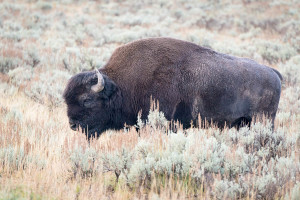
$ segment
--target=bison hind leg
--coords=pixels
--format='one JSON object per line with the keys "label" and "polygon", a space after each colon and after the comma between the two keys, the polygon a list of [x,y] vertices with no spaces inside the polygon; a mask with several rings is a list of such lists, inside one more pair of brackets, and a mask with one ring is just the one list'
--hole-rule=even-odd
{"label": "bison hind leg", "polygon": [[182,124],[184,129],[189,128],[191,126],[191,122],[192,118],[191,109],[189,105],[182,101],[176,106],[176,109],[173,117],[174,121],[178,121],[177,120]]}
{"label": "bison hind leg", "polygon": [[231,126],[231,127],[235,127],[236,128],[239,130],[239,128],[244,127],[246,126],[250,128],[251,123],[252,119],[251,117],[242,117],[240,118],[239,118],[232,123]]}

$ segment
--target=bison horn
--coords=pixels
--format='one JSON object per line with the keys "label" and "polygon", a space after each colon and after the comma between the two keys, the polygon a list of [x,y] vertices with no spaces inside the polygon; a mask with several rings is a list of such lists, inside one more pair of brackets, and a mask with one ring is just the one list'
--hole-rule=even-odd
{"label": "bison horn", "polygon": [[105,82],[104,83],[104,79],[103,77],[97,69],[95,69],[97,76],[98,81],[97,84],[93,85],[91,88],[91,90],[95,92],[99,92],[103,90]]}

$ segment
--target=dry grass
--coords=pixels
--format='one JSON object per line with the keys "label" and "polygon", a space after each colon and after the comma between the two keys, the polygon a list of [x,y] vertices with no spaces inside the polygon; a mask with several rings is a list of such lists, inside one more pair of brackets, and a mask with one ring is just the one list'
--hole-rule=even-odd
{"label": "dry grass", "polygon": [[[155,168],[151,169],[150,178],[146,175],[129,184],[118,167],[106,170],[106,159],[110,158],[112,162],[123,159],[122,150],[133,151],[144,142],[150,144],[152,149],[162,154],[170,150],[168,146],[173,138],[166,134],[163,129],[155,129],[148,124],[138,133],[133,129],[126,133],[122,131],[103,134],[99,139],[88,143],[83,135],[69,130],[64,107],[51,109],[45,105],[37,104],[19,92],[13,96],[9,97],[1,95],[1,114],[2,118],[0,123],[1,131],[0,143],[1,150],[11,148],[12,153],[1,157],[0,170],[1,189],[0,197],[4,199],[13,197],[17,199],[23,197],[27,198],[58,199],[146,199],[150,198],[170,199],[226,197],[226,193],[221,195],[215,187],[221,187],[217,184],[223,180],[235,180],[240,183],[240,177],[247,178],[243,184],[259,181],[263,176],[260,171],[266,167],[261,164],[267,162],[262,162],[253,168],[258,171],[256,175],[251,172],[232,177],[229,171],[225,173],[219,172],[209,173],[197,180],[192,177],[195,167],[201,169],[200,164],[196,164],[190,168],[190,173],[184,175],[180,178],[174,173],[156,173]],[[267,197],[282,197],[290,193],[299,179],[299,140],[296,146],[290,146],[283,150],[278,147],[277,156],[290,158],[297,171],[297,175],[290,180],[285,180],[279,188],[276,181],[268,189],[271,194],[263,194]],[[191,157],[201,151],[201,146],[206,149],[205,144],[208,139],[221,137],[233,130],[225,130],[219,135],[218,129],[212,129],[191,129],[187,134],[196,134],[186,156]],[[244,145],[239,141],[228,148],[224,156],[233,163],[244,162],[237,149]],[[82,154],[77,159],[88,159],[88,170],[84,171],[80,164],[74,167],[74,160],[72,160],[72,153],[77,152],[80,148],[83,153],[90,149],[96,152],[94,159],[89,159],[93,154]],[[294,130],[299,123],[299,119],[295,119],[286,124],[282,124],[276,129],[284,129],[284,140],[289,137],[299,139],[295,134]],[[246,194],[240,193],[240,197],[251,199],[256,199],[258,194],[255,183],[252,188],[248,188]],[[254,143],[250,143],[249,151],[255,151]],[[121,174],[120,179],[116,183],[116,172]],[[276,166],[274,161],[267,166],[271,168]],[[208,151],[207,160],[214,157]],[[271,159],[264,156],[259,159]],[[207,170],[215,164],[211,163]],[[116,157],[108,157],[116,154]]]}
{"label": "dry grass", "polygon": [[[299,160],[300,138],[300,59],[299,55],[300,13],[298,1],[258,1],[254,0],[240,1],[231,0],[219,1],[151,1],[142,3],[130,1],[33,1],[22,0],[14,2],[0,1],[0,200],[5,199],[295,199],[300,198],[300,164]],[[163,116],[155,113],[149,117],[148,123],[137,133],[135,129],[115,131],[108,131],[98,139],[88,142],[84,135],[70,130],[61,94],[69,77],[81,71],[103,66],[112,52],[117,46],[133,40],[153,36],[168,36],[191,41],[198,44],[211,47],[221,52],[248,57],[278,69],[284,76],[282,95],[275,124],[275,132],[271,131],[267,120],[262,123],[254,123],[251,129],[244,128],[239,131],[233,129],[221,131],[217,128],[180,130],[177,134],[166,134]]]}

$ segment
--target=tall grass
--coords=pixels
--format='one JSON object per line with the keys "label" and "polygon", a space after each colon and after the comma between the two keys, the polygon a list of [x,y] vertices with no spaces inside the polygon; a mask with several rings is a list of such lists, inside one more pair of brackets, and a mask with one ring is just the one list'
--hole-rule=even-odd
{"label": "tall grass", "polygon": [[[38,105],[23,94],[18,93],[13,97],[1,96],[1,121],[0,152],[1,198],[7,198],[20,190],[17,195],[28,198],[33,194],[42,198],[69,199],[92,199],[115,198],[119,199],[144,198],[179,199],[188,197],[193,198],[244,198],[251,199],[264,198],[269,199],[286,197],[291,199],[299,185],[300,172],[299,155],[299,133],[293,131],[294,127],[282,123],[273,133],[269,121],[253,123],[251,128],[233,129],[220,130],[214,127],[205,129],[194,128],[187,130],[178,129],[176,134],[169,131],[163,127],[154,127],[155,121],[162,115],[152,114],[159,110],[153,110],[146,124],[137,133],[133,126],[130,130],[108,131],[99,138],[88,142],[83,134],[73,132],[69,130],[64,108],[60,107],[52,109],[44,105]],[[290,121],[290,125],[298,121]]]}
{"label": "tall grass", "polygon": [[[138,2],[129,0],[125,1],[84,1],[80,0],[44,1],[11,1],[5,0],[0,2],[0,199],[264,199],[300,199],[300,164],[299,159],[300,139],[300,62],[299,57],[300,25],[299,2],[294,0],[282,1],[235,0],[213,1],[172,1],[159,0]],[[205,129],[196,127],[183,131],[178,124],[176,134],[171,131],[163,113],[153,107],[146,121],[138,120],[139,133],[134,127],[118,131],[109,130],[99,138],[88,142],[83,134],[69,130],[65,106],[62,99],[62,92],[70,76],[82,71],[102,67],[107,61],[115,48],[138,38],[168,36],[190,41],[222,52],[251,58],[261,63],[275,68],[281,72],[284,78],[280,102],[273,132],[268,120],[254,122],[250,128],[220,130],[212,126]]]}

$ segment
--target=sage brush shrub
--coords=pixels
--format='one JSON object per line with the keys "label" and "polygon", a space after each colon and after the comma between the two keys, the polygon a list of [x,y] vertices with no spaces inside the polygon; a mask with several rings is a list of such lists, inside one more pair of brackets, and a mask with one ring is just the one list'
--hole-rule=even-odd
{"label": "sage brush shrub", "polygon": [[289,114],[290,115],[290,119],[292,119],[293,116],[297,117],[299,112],[300,112],[300,87],[298,86],[294,86],[296,87],[290,87],[286,88],[284,92],[281,97],[282,101],[283,100],[285,101],[280,102],[279,107],[280,110],[284,110],[284,112]]}
{"label": "sage brush shrub", "polygon": [[287,86],[296,86],[300,84],[300,74],[299,70],[300,66],[300,55],[295,55],[297,56],[294,56],[284,64],[283,63],[279,65],[280,73],[281,71],[283,78],[284,76],[284,84]]}
{"label": "sage brush shrub", "polygon": [[146,122],[146,124],[147,124],[154,128],[166,128],[168,124],[168,122],[164,115],[164,113],[159,111],[160,110],[155,109],[154,110],[150,110],[149,112],[148,119]]}
{"label": "sage brush shrub", "polygon": [[32,79],[33,75],[33,69],[29,66],[22,66],[20,67],[19,67],[9,71],[8,74],[10,78],[11,83],[12,83],[17,86],[25,85]]}
{"label": "sage brush shrub", "polygon": [[129,175],[129,170],[130,170],[132,166],[133,156],[133,152],[123,147],[121,150],[122,151],[118,151],[103,153],[101,156],[103,171],[106,172],[114,172],[116,176],[116,180],[117,182],[121,173],[125,176],[127,182],[129,182],[128,173]]}
{"label": "sage brush shrub", "polygon": [[82,51],[78,48],[67,48],[66,53],[65,51],[62,55],[62,63],[65,69],[71,73],[71,74],[75,74],[84,71],[93,70],[96,68],[101,68],[109,58],[113,50],[114,49],[110,47],[105,49],[101,51],[97,51],[93,48],[91,48],[86,51]]}
{"label": "sage brush shrub", "polygon": [[27,64],[28,65],[32,67],[33,68],[37,66],[40,62],[40,58],[38,54],[36,49],[32,50],[31,50],[27,52],[24,56],[24,59]]}
{"label": "sage brush shrub", "polygon": [[16,68],[22,63],[21,59],[17,58],[10,57],[6,57],[0,56],[0,72],[3,73],[7,73],[11,70]]}
{"label": "sage brush shrub", "polygon": [[288,200],[286,199],[296,200],[300,198],[300,183],[298,180],[297,184],[295,184],[291,191],[291,192],[290,196],[289,194],[286,195],[284,199]]}
{"label": "sage brush shrub", "polygon": [[97,160],[98,162],[98,156],[96,150],[92,148],[86,148],[85,150],[80,147],[78,147],[74,149],[75,150],[69,152],[70,156],[71,166],[72,164],[72,170],[71,168],[74,177],[76,177],[78,175],[86,177],[86,176],[90,176],[99,171],[99,166]]}
{"label": "sage brush shrub", "polygon": [[31,66],[25,65],[25,66],[14,69],[8,72],[9,77],[12,84],[18,87],[22,86],[24,87],[24,91],[27,96],[40,103],[44,103],[48,102],[51,105],[57,106],[62,104],[63,100],[62,95],[64,89],[64,85],[71,76],[67,71],[54,70],[43,72],[37,77],[34,70]]}
{"label": "sage brush shrub", "polygon": [[42,158],[38,155],[33,152],[26,152],[24,145],[19,146],[21,147],[16,147],[10,146],[2,148],[0,148],[0,167],[4,168],[4,167],[8,168],[10,173],[12,173],[15,171],[19,170],[23,170],[29,167],[34,167],[34,168],[39,170],[44,168],[47,164],[47,162]]}
{"label": "sage brush shrub", "polygon": [[[33,168],[37,170],[43,169],[47,164],[47,160],[41,155],[39,151],[35,151],[32,143],[29,138],[33,139],[36,131],[32,131],[31,126],[26,129],[22,129],[22,125],[24,122],[25,118],[23,114],[20,110],[14,108],[12,109],[7,109],[4,107],[0,107],[0,113],[3,117],[0,123],[1,130],[0,139],[0,175],[6,168],[8,173],[13,173],[20,170],[25,170],[29,168]],[[15,143],[7,143],[7,141],[18,141]],[[40,138],[35,138],[37,140]]]}
{"label": "sage brush shrub", "polygon": [[26,156],[24,152],[24,149],[22,148],[18,150],[15,148],[11,146],[8,147],[0,149],[0,156],[1,164],[3,167],[7,165],[12,171],[22,168],[26,168],[27,165],[26,160]]}
{"label": "sage brush shrub", "polygon": [[151,99],[151,101],[152,107],[150,108],[148,116],[146,120],[142,120],[141,117],[141,113],[138,113],[137,120],[137,124],[134,126],[140,129],[148,125],[153,128],[156,129],[165,129],[168,127],[169,123],[167,119],[165,117],[163,112],[159,111],[158,105]]}
{"label": "sage brush shrub", "polygon": [[46,102],[50,103],[50,105],[58,106],[58,105],[62,104],[63,101],[62,94],[64,90],[64,85],[71,76],[70,74],[64,71],[54,70],[50,71],[48,71],[40,74],[38,82],[37,80],[33,82],[25,88],[25,94],[30,97],[34,100],[40,103],[46,103]]}
{"label": "sage brush shrub", "polygon": [[[179,130],[176,134],[171,132],[166,133],[159,131],[156,126],[151,125],[156,123],[157,118],[148,117],[147,123],[139,126],[141,132],[151,129],[157,130],[148,132],[152,137],[140,138],[134,149],[127,149],[125,145],[120,149],[109,152],[102,153],[101,161],[104,172],[110,171],[115,173],[118,182],[121,177],[131,187],[138,187],[142,186],[150,188],[153,183],[158,181],[165,180],[161,182],[162,186],[171,178],[182,181],[189,179],[193,184],[195,188],[203,188],[208,191],[211,196],[218,199],[229,198],[230,199],[249,196],[260,199],[266,199],[274,198],[281,188],[291,181],[296,182],[300,167],[300,163],[296,164],[296,142],[299,137],[299,133],[295,134],[292,139],[287,139],[286,133],[281,128],[273,133],[270,121],[263,123],[260,122],[254,123],[250,129],[246,127],[242,128],[238,131],[235,129],[226,129],[222,132],[218,129],[213,128],[205,129],[190,129],[185,131]],[[154,115],[150,111],[149,115]],[[154,122],[149,122],[149,120],[154,120]]]}
{"label": "sage brush shrub", "polygon": [[214,189],[213,192],[213,196],[217,198],[215,199],[238,199],[241,195],[242,197],[242,193],[245,192],[245,188],[242,188],[240,183],[236,183],[235,181],[221,180],[216,180],[213,185]]}
{"label": "sage brush shrub", "polygon": [[[128,182],[131,184],[135,184],[139,185],[143,184],[148,187],[153,179],[153,178],[164,177],[168,178],[171,177],[176,177],[182,179],[189,175],[192,160],[188,157],[185,153],[186,138],[184,138],[183,134],[177,133],[179,134],[172,134],[170,142],[162,144],[160,151],[153,143],[142,140],[138,143],[134,151],[134,155],[132,163],[130,169],[129,167]],[[176,145],[180,139],[182,145]]]}
{"label": "sage brush shrub", "polygon": [[262,57],[265,60],[269,63],[272,64],[280,62],[278,61],[284,62],[290,59],[291,57],[296,55],[297,53],[297,51],[291,46],[287,44],[283,45],[282,45],[277,42],[257,41],[256,40],[256,44],[258,52]]}

